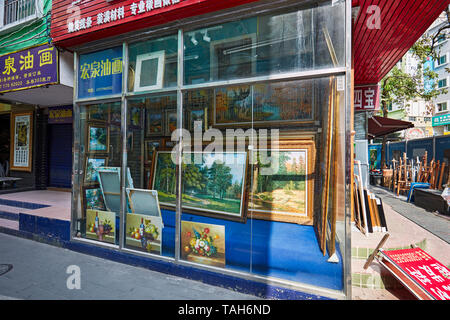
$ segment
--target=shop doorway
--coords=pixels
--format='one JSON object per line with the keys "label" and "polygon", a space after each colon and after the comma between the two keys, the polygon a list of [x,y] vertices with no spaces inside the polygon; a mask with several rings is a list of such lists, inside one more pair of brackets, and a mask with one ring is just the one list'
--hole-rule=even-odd
{"label": "shop doorway", "polygon": [[0,126],[1,130],[0,131],[0,166],[1,164],[0,172],[0,176],[9,176],[10,152],[10,113],[0,114]]}
{"label": "shop doorway", "polygon": [[71,188],[72,153],[72,124],[56,124],[48,126],[49,148],[49,172],[48,187],[55,188]]}

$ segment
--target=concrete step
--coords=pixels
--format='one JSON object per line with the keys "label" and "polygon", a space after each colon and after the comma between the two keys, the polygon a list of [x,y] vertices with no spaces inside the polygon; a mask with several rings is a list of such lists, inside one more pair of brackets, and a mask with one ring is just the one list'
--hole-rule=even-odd
{"label": "concrete step", "polygon": [[19,207],[4,205],[0,205],[0,218],[4,219],[13,220],[18,220],[19,218],[19,213],[24,211],[24,209]]}
{"label": "concrete step", "polygon": [[0,228],[3,228],[15,230],[19,230],[19,221],[15,221],[7,219],[4,219],[0,218]]}

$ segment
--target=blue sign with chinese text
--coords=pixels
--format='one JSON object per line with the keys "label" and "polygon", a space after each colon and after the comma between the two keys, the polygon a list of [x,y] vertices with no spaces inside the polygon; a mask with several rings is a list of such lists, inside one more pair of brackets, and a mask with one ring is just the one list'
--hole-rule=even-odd
{"label": "blue sign with chinese text", "polygon": [[78,73],[78,98],[85,98],[116,94],[120,94],[122,90],[122,46],[86,54],[80,55]]}
{"label": "blue sign with chinese text", "polygon": [[4,55],[0,57],[0,92],[5,92],[37,87],[45,85],[58,83],[58,52],[55,47],[47,45],[43,45]]}

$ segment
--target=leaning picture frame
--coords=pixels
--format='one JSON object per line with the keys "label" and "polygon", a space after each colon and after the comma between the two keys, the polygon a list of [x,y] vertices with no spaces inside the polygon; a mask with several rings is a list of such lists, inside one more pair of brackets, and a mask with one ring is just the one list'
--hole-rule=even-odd
{"label": "leaning picture frame", "polygon": [[[313,221],[314,193],[314,185],[315,177],[314,173],[315,163],[315,142],[311,140],[294,139],[286,140],[281,139],[277,149],[258,149],[252,150],[252,159],[257,159],[261,160],[261,155],[265,154],[269,156],[266,160],[270,160],[270,165],[266,167],[269,172],[264,173],[263,165],[257,160],[252,166],[253,172],[253,180],[252,187],[249,193],[248,210],[252,218],[259,219],[301,224],[306,225],[312,225]],[[276,172],[272,172],[274,168]]]}
{"label": "leaning picture frame", "polygon": [[138,55],[136,59],[136,70],[134,84],[134,91],[147,91],[159,89],[163,88],[163,81],[165,58],[165,50],[154,52]]}

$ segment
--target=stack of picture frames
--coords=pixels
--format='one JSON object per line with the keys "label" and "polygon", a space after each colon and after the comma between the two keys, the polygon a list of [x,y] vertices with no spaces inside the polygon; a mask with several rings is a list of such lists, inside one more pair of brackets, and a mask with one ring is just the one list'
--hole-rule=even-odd
{"label": "stack of picture frames", "polygon": [[354,161],[358,169],[358,174],[354,173],[353,203],[354,205],[352,209],[353,212],[352,217],[354,226],[367,236],[371,233],[378,232],[387,232],[388,230],[387,223],[384,211],[382,200],[374,194],[372,193],[363,185],[361,177],[361,165],[360,161]]}

